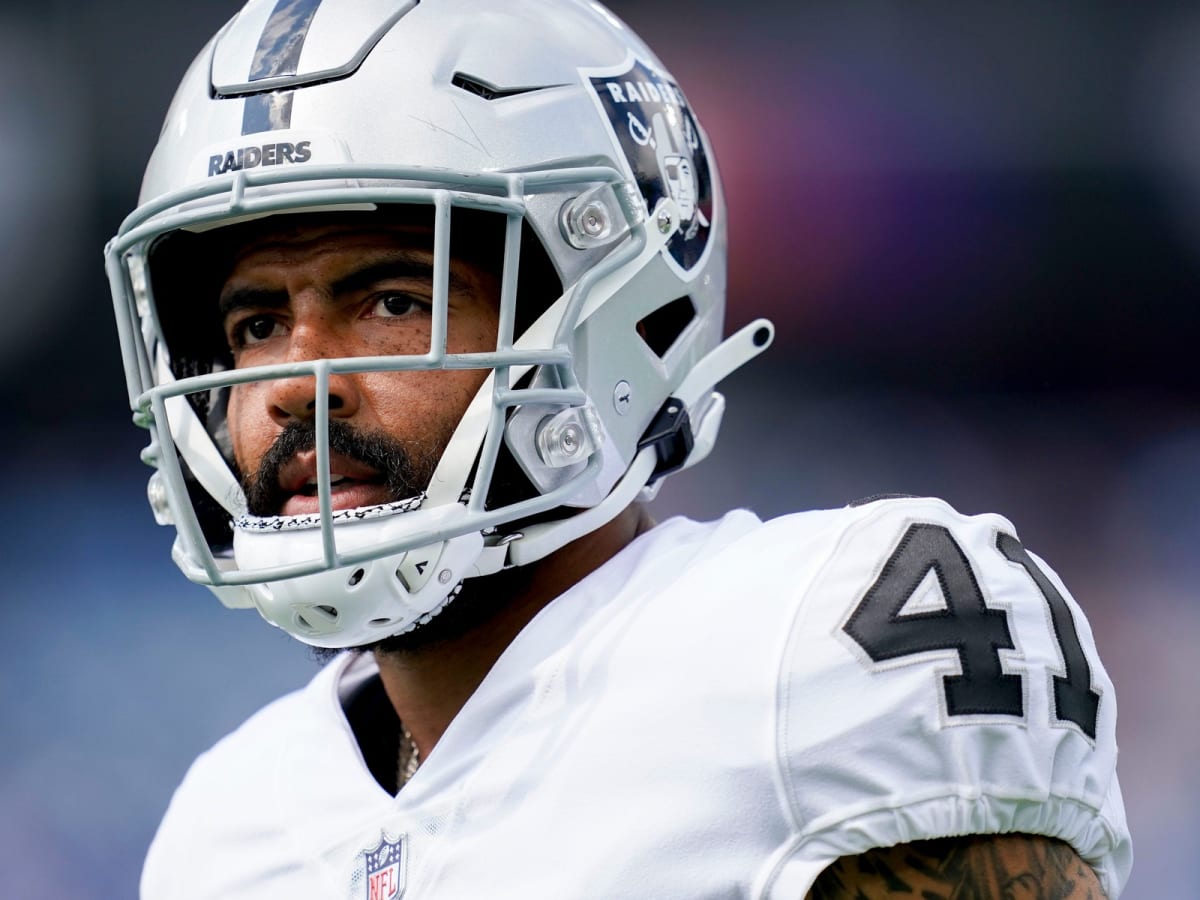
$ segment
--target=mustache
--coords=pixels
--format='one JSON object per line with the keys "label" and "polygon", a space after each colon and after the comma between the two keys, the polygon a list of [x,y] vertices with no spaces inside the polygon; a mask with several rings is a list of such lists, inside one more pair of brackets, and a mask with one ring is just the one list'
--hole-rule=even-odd
{"label": "mustache", "polygon": [[[436,454],[410,452],[411,443],[405,443],[383,432],[363,432],[339,420],[330,420],[328,430],[330,451],[361,463],[378,472],[393,501],[399,501],[419,494],[431,480],[436,463]],[[294,421],[287,424],[260,461],[255,471],[243,474],[241,479],[249,514],[260,517],[269,517],[279,515],[284,503],[292,494],[281,487],[281,470],[298,453],[316,450],[316,425],[310,421]]]}

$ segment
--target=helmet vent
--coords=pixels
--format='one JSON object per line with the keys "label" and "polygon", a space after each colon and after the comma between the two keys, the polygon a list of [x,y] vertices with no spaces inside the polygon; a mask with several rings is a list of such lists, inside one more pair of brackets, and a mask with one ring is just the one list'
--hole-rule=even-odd
{"label": "helmet vent", "polygon": [[491,101],[547,89],[558,85],[513,88],[505,89],[497,87],[458,71],[451,80],[452,85],[486,100]]}
{"label": "helmet vent", "polygon": [[676,299],[655,310],[641,320],[637,326],[637,331],[649,348],[660,358],[664,357],[675,343],[689,324],[694,320],[696,313],[695,305],[690,297],[686,296]]}
{"label": "helmet vent", "polygon": [[336,626],[340,617],[337,608],[327,605],[304,606],[303,611],[297,610],[293,613],[293,620],[300,629],[311,634],[330,633],[330,629]]}

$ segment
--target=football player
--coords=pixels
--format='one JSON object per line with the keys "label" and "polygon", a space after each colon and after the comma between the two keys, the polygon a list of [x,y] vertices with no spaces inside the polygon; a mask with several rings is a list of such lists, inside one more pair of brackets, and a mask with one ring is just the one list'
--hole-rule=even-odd
{"label": "football player", "polygon": [[159,521],[177,528],[173,557],[186,576],[332,657],[309,686],[270,705],[197,760],[175,795],[148,856],[141,887],[145,898],[771,898],[996,897],[1117,898],[1132,860],[1115,768],[1115,698],[1082,613],[1060,581],[997,515],[964,517],[936,499],[886,498],[764,522],[741,510],[710,524],[674,519],[655,525],[644,507],[664,478],[702,460],[715,443],[725,402],[713,386],[772,342],[769,321],[722,337],[727,217],[712,150],[681,89],[649,48],[603,6],[581,0],[253,0],[207,44],[183,79],[147,168],[139,204],[106,249],[132,407],[149,432],[150,502]]}

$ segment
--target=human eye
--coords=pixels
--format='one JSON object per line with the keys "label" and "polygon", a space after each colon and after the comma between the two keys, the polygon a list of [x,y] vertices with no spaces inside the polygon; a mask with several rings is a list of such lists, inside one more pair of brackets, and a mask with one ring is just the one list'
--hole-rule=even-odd
{"label": "human eye", "polygon": [[232,348],[240,348],[260,343],[278,335],[283,326],[275,316],[268,314],[252,314],[232,323],[229,330],[229,341]]}
{"label": "human eye", "polygon": [[369,316],[379,318],[394,318],[429,312],[432,307],[428,300],[407,292],[397,291],[379,293],[374,297],[369,309]]}

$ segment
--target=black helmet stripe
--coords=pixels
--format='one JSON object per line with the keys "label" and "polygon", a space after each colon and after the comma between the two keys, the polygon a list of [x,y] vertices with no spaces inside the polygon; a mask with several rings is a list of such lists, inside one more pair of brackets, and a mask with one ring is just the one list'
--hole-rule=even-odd
{"label": "black helmet stripe", "polygon": [[[264,78],[296,74],[303,45],[313,18],[323,0],[278,0],[265,25],[254,55],[248,81],[253,82]],[[251,95],[246,100],[243,117],[242,135],[290,127],[293,91],[277,91]]]}

